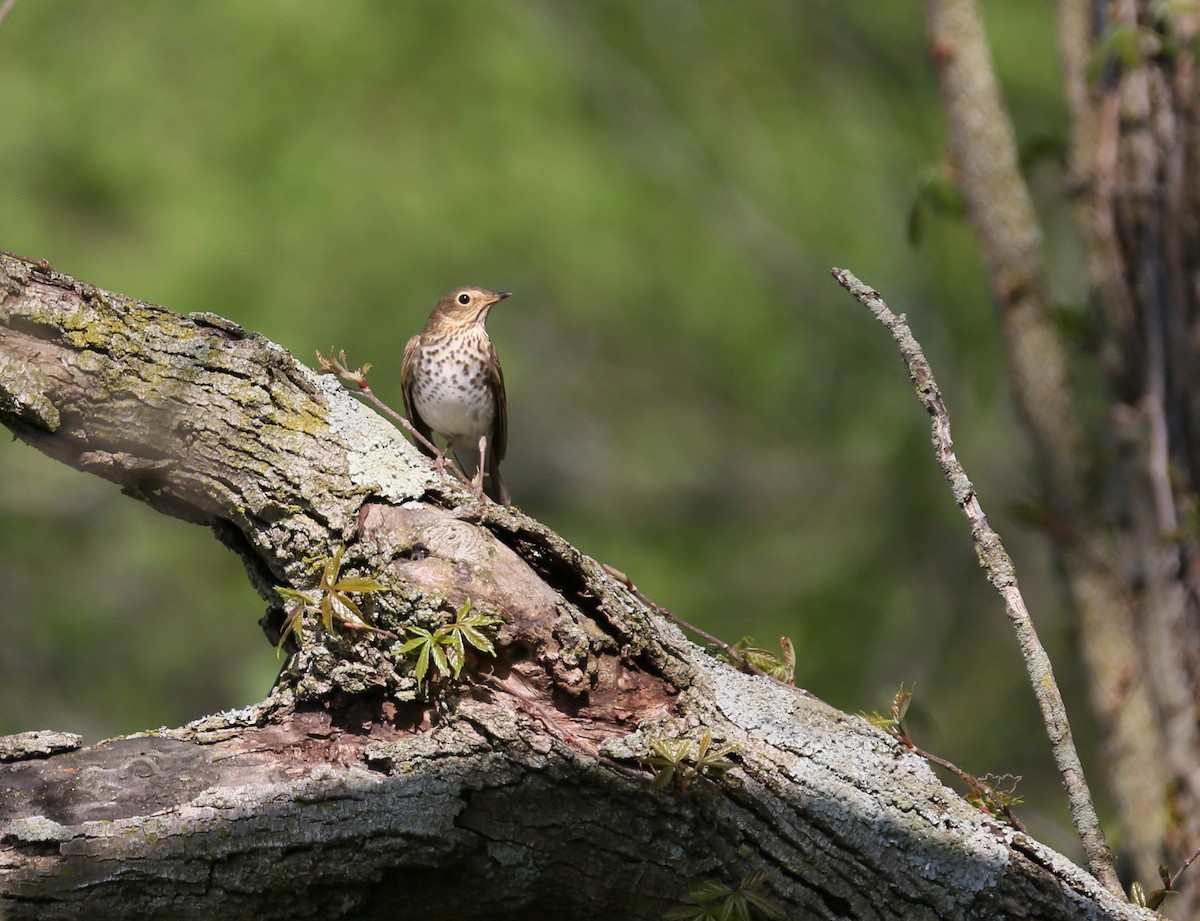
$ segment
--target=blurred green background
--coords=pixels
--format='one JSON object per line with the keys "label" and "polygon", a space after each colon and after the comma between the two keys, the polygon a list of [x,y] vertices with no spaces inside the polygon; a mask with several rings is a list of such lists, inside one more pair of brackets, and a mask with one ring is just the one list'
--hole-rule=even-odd
{"label": "blurred green background", "polygon": [[[927,422],[887,333],[828,276],[831,265],[849,267],[909,315],[948,396],[960,455],[1015,558],[1029,601],[1056,662],[1092,774],[1099,774],[1069,623],[1041,535],[1022,528],[1010,510],[1030,495],[1031,476],[1009,398],[995,320],[972,232],[960,216],[933,214],[919,247],[907,235],[915,194],[944,155],[944,129],[915,1],[643,0],[421,3],[210,0],[192,4],[21,0],[0,28],[0,244],[109,289],[184,311],[212,310],[278,341],[305,360],[334,344],[375,367],[373,385],[397,406],[399,354],[443,290],[468,283],[516,292],[489,320],[509,381],[510,447],[504,473],[517,503],[591,555],[625,570],[655,600],[729,641],[749,633],[765,646],[787,633],[799,652],[798,682],[842,709],[885,709],[900,681],[918,683],[911,724],[921,743],[973,771],[1024,774],[1025,821],[1047,842],[1076,854],[1057,780],[1004,611],[975,566],[970,536],[932,459]],[[204,530],[160,517],[103,482],[52,463],[20,443],[0,443],[0,733],[39,728],[80,731],[92,741],[260,700],[279,666],[255,622],[264,609],[237,561]],[[1064,139],[1065,125],[1050,3],[1006,0],[986,6],[997,63],[1023,145]],[[1068,214],[1056,198],[1058,174],[1043,165],[1033,178],[1048,232],[1056,298],[1080,300],[1080,271]]]}

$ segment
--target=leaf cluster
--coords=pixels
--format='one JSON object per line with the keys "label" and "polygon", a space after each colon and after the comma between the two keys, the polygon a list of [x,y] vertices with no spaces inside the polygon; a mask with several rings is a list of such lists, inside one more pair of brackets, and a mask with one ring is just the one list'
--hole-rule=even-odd
{"label": "leaf cluster", "polygon": [[729,647],[736,656],[741,658],[741,662],[723,651],[717,650],[717,657],[735,667],[745,668],[742,663],[747,663],[759,669],[770,677],[789,685],[794,685],[796,658],[793,644],[788,636],[780,636],[780,652],[775,652],[755,645],[753,637],[744,636]]}
{"label": "leaf cluster", "polygon": [[903,726],[903,720],[906,715],[916,686],[907,687],[902,683],[892,702],[889,714],[885,716],[876,710],[869,714],[860,711],[860,715],[873,725],[885,731],[903,741],[907,741],[907,734]]}
{"label": "leaf cluster", "polygon": [[465,663],[467,648],[471,647],[489,656],[495,656],[495,649],[490,634],[504,620],[500,617],[473,609],[469,598],[456,613],[455,619],[432,630],[417,626],[410,626],[406,628],[411,637],[398,649],[398,655],[416,655],[414,673],[420,689],[428,676],[431,666],[437,675],[459,678]]}
{"label": "leaf cluster", "polygon": [[692,886],[690,890],[690,897],[694,904],[670,912],[665,916],[668,921],[751,921],[755,918],[772,919],[782,919],[786,916],[782,906],[774,899],[760,890],[764,882],[775,874],[774,870],[760,869],[748,873],[735,888],[714,880],[703,881]]}
{"label": "leaf cluster", "polygon": [[276,649],[281,649],[288,636],[294,635],[301,646],[305,645],[302,620],[306,614],[318,614],[322,629],[327,633],[332,633],[336,623],[350,629],[382,632],[368,622],[354,595],[390,591],[389,587],[367,577],[341,575],[341,566],[345,548],[341,547],[330,557],[316,561],[312,567],[320,572],[317,585],[313,589],[301,590],[277,585],[276,592],[287,602],[286,617]]}
{"label": "leaf cluster", "polygon": [[654,789],[665,789],[673,784],[682,791],[687,792],[699,777],[716,780],[735,765],[726,757],[737,749],[737,744],[714,745],[711,730],[707,728],[699,738],[655,739],[649,740],[653,754],[641,760],[655,772]]}
{"label": "leaf cluster", "polygon": [[964,798],[982,812],[1005,816],[1012,807],[1020,804],[1024,801],[1016,792],[1017,786],[1022,779],[1021,775],[1007,774],[995,775],[986,773],[977,786],[972,786]]}
{"label": "leaf cluster", "polygon": [[1178,893],[1174,886],[1175,880],[1167,866],[1159,866],[1159,873],[1163,886],[1146,893],[1141,883],[1137,881],[1133,882],[1130,888],[1130,901],[1141,907],[1157,910],[1162,904],[1168,895]]}

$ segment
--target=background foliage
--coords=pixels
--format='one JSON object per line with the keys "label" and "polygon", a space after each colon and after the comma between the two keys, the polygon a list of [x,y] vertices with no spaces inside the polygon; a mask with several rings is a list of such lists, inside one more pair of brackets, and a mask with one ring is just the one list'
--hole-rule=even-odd
{"label": "background foliage", "polygon": [[[913,203],[944,174],[944,131],[915,2],[655,0],[462,2],[451,4],[211,0],[203,4],[22,0],[0,30],[0,244],[109,289],[184,311],[212,310],[278,341],[305,359],[334,344],[375,365],[373,385],[398,406],[398,355],[442,291],[465,282],[515,292],[489,322],[508,377],[511,443],[505,474],[517,503],[593,556],[626,570],[653,599],[725,638],[795,639],[800,683],[842,709],[885,709],[900,681],[918,683],[910,724],[923,744],[972,770],[1026,774],[1023,816],[1036,834],[1074,855],[1064,804],[1004,612],[976,569],[969,536],[931,457],[925,419],[887,335],[827,276],[830,265],[848,266],[910,316],[948,396],[960,455],[1009,547],[1064,684],[1088,765],[1095,766],[1066,616],[1039,535],[1015,521],[1029,482],[978,252],[968,227],[947,208],[926,210],[919,247],[909,240]],[[201,529],[164,519],[99,481],[58,466],[20,444],[0,444],[0,732],[58,727],[99,739],[261,699],[279,664],[255,623],[263,608],[236,560]],[[1007,0],[987,7],[998,69],[1025,147],[1052,150],[1065,129],[1050,4]],[[1083,289],[1068,219],[1045,195],[1057,294],[1067,304]],[[1062,176],[1042,160],[1035,181],[1051,194]]]}

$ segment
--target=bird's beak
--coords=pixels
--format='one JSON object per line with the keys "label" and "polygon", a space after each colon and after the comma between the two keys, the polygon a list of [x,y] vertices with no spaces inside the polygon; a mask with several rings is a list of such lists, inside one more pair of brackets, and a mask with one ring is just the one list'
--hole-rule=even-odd
{"label": "bird's beak", "polygon": [[489,305],[497,302],[511,296],[511,292],[500,292],[493,294],[493,298],[489,301]]}

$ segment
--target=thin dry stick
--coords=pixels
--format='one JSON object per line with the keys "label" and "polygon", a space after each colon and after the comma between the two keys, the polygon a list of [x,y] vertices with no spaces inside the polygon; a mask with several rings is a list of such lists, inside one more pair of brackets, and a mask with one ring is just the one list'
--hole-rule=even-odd
{"label": "thin dry stick", "polygon": [[989,800],[994,808],[1002,813],[1009,823],[1020,832],[1027,833],[1025,828],[999,791],[979,778],[972,775],[948,760],[925,750],[906,737],[898,740],[915,753],[927,760],[942,767],[958,776],[974,793],[979,794]]}
{"label": "thin dry stick", "polygon": [[626,573],[602,562],[600,567],[628,590],[641,602],[679,627],[700,637],[707,642],[721,649],[728,657],[748,674],[762,676],[767,676],[766,672],[752,663],[725,642],[684,620],[652,600],[637,587]]}
{"label": "thin dry stick", "polygon": [[979,562],[1004,601],[1007,615],[1013,625],[1050,740],[1056,764],[1062,776],[1074,822],[1094,876],[1110,891],[1124,895],[1115,871],[1112,854],[1099,821],[1073,740],[1062,698],[1054,677],[1050,660],[1037,635],[1017,583],[1014,566],[997,533],[990,527],[972,484],[953,450],[948,412],[921,347],[912,334],[903,315],[894,314],[875,290],[864,284],[849,271],[835,268],[831,272],[843,287],[869,309],[890,332],[897,343],[919,397],[931,417],[932,437],[939,463],[959,506],[969,521]]}
{"label": "thin dry stick", "polygon": [[1187,858],[1176,872],[1164,881],[1167,890],[1174,891],[1177,883],[1182,876],[1187,870],[1200,856],[1200,850],[1196,850]]}

